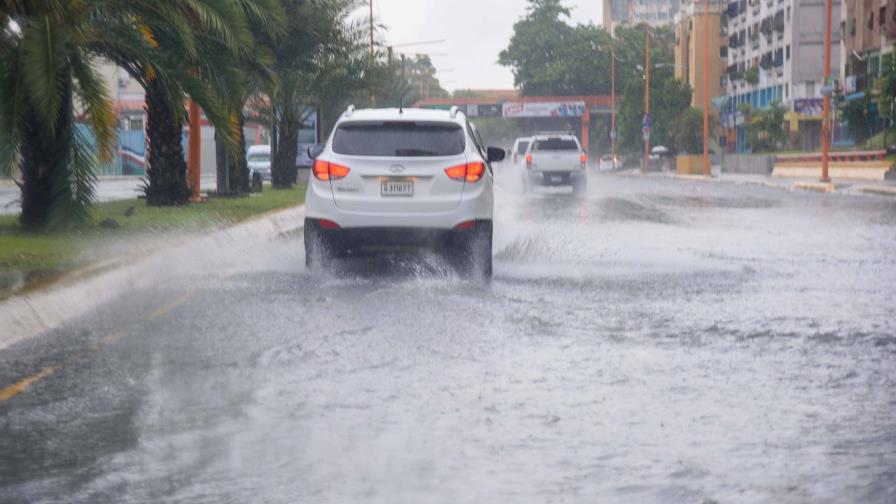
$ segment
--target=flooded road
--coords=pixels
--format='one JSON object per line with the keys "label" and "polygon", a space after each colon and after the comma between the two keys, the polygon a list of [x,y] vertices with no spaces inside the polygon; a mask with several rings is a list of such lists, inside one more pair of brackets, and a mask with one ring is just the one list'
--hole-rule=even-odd
{"label": "flooded road", "polygon": [[803,503],[896,503],[896,203],[885,198],[789,193],[770,188],[594,175],[584,201],[558,190],[522,196],[508,167],[502,174],[496,206],[495,278],[489,286],[462,281],[434,253],[343,264],[337,274],[316,276],[305,271],[300,234],[269,243],[235,243],[171,278],[160,271],[158,287],[139,291],[61,329],[0,352],[0,387],[51,369],[22,394],[0,404],[0,502],[267,502],[476,503],[490,502]]}

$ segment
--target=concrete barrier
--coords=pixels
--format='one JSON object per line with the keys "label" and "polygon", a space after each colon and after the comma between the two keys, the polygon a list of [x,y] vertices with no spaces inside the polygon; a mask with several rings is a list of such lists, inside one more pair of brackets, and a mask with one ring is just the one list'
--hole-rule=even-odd
{"label": "concrete barrier", "polygon": [[676,159],[676,171],[678,175],[703,175],[704,171],[703,155],[679,155]]}
{"label": "concrete barrier", "polygon": [[[887,178],[887,174],[892,168],[887,160],[881,161],[846,161],[830,162],[829,167],[829,177],[837,179],[849,179],[882,181]],[[821,178],[822,169],[820,161],[806,161],[778,160],[775,164],[772,176],[786,178]]]}
{"label": "concrete barrier", "polygon": [[768,175],[772,174],[774,166],[774,157],[767,155],[726,155],[722,163],[722,172],[727,173],[761,175]]}

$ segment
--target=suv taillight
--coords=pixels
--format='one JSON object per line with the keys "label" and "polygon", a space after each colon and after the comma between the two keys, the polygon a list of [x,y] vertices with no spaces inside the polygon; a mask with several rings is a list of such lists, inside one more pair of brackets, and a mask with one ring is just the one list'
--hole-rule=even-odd
{"label": "suv taillight", "polygon": [[313,174],[318,180],[325,181],[339,180],[345,178],[351,170],[347,167],[322,160],[316,160],[313,165]]}
{"label": "suv taillight", "polygon": [[587,154],[583,153],[580,155],[580,159],[581,169],[585,169],[587,165],[587,161],[588,159]]}
{"label": "suv taillight", "polygon": [[484,176],[485,170],[485,163],[477,162],[464,164],[445,169],[447,176],[453,180],[464,181],[472,183],[478,182]]}
{"label": "suv taillight", "polygon": [[533,163],[533,156],[530,152],[529,154],[527,154],[525,159],[526,161],[527,168],[530,168],[531,170]]}

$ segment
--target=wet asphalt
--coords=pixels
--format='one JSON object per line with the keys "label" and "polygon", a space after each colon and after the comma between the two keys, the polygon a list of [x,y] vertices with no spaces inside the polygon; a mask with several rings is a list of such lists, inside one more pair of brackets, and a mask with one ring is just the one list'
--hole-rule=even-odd
{"label": "wet asphalt", "polygon": [[585,200],[557,188],[523,197],[510,167],[500,167],[495,230],[495,278],[489,285],[463,280],[436,253],[353,261],[329,275],[306,272],[300,232],[268,243],[237,243],[172,274],[160,271],[156,288],[137,291],[60,329],[0,352],[0,388],[37,375],[26,391],[0,404],[0,502],[157,503],[466,503],[633,502],[656,503],[896,503],[896,201],[887,198],[788,192],[755,186],[616,176],[593,176]]}

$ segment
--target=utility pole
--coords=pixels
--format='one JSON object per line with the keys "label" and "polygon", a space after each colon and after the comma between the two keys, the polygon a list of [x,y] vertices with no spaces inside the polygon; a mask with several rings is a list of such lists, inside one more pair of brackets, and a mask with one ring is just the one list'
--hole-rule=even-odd
{"label": "utility pole", "polygon": [[[823,100],[822,163],[822,171],[821,182],[826,183],[830,183],[829,170],[829,163],[831,139],[830,137],[831,123],[831,93],[826,93]],[[824,86],[828,86],[830,82],[831,50],[831,29],[832,7],[832,0],[826,0],[825,43],[824,48],[825,52],[824,69]]]}
{"label": "utility pole", "polygon": [[190,125],[188,136],[188,181],[191,193],[190,200],[193,204],[201,202],[200,188],[201,180],[201,115],[199,105],[191,98],[189,102],[188,117]]}
{"label": "utility pole", "polygon": [[613,37],[613,30],[611,26],[611,134],[611,149],[612,157],[611,161],[613,171],[616,167],[617,134],[616,129],[616,99],[615,76],[616,64],[615,41]]}
{"label": "utility pole", "polygon": [[[370,63],[372,65],[374,61],[375,54],[374,45],[374,15],[373,0],[369,0],[369,41]],[[371,107],[376,109],[376,97],[373,89],[371,89],[370,102]]]}
{"label": "utility pole", "polygon": [[703,77],[703,132],[704,136],[703,147],[704,176],[709,177],[711,174],[711,168],[709,156],[709,62],[709,25],[709,0],[704,0],[704,31],[703,64],[704,68]]}
{"label": "utility pole", "polygon": [[649,25],[645,25],[645,112],[643,128],[644,140],[644,155],[642,172],[646,174],[649,170],[650,130],[651,126],[649,106],[650,60],[650,44]]}

